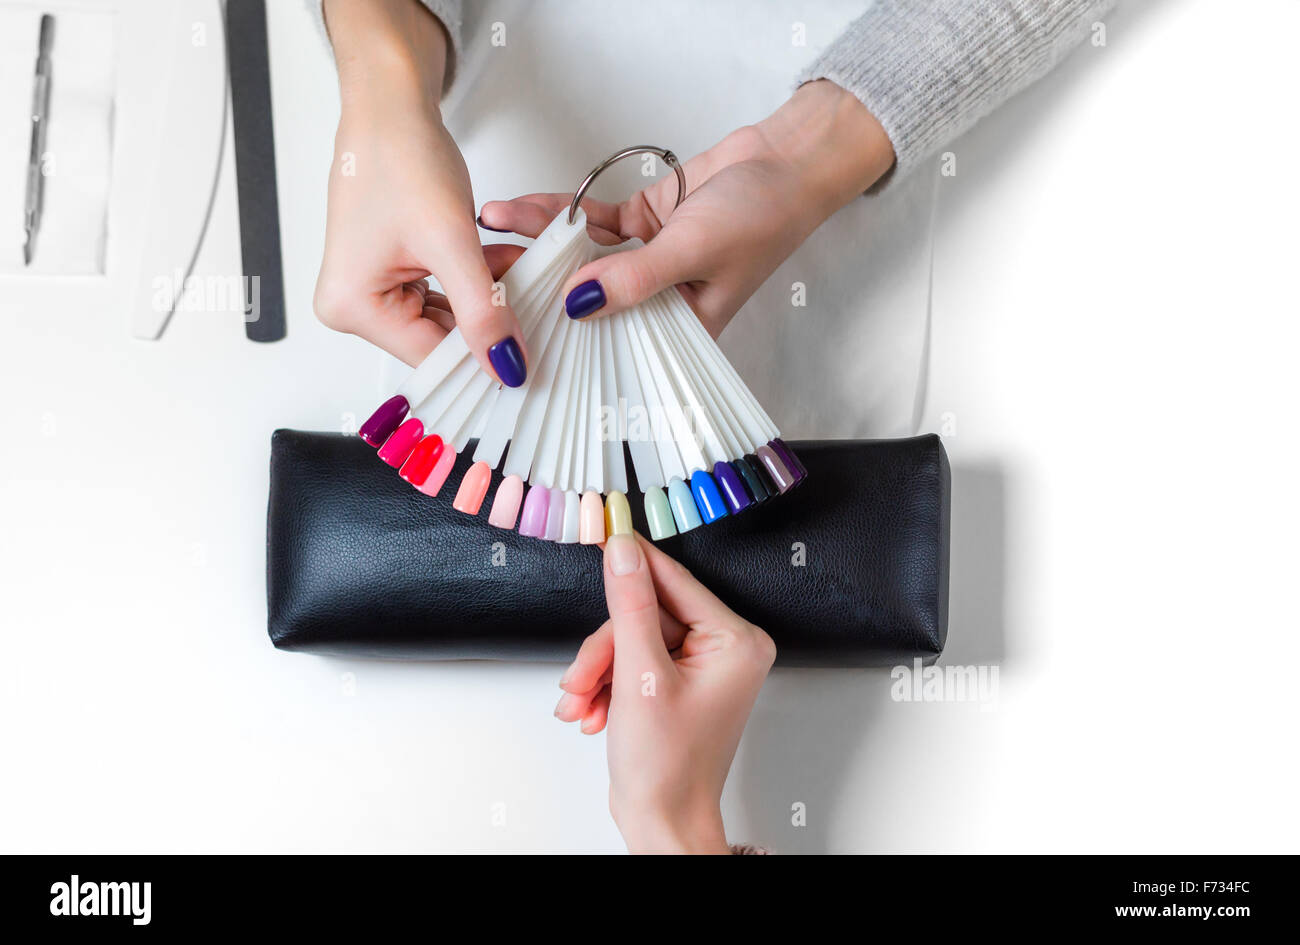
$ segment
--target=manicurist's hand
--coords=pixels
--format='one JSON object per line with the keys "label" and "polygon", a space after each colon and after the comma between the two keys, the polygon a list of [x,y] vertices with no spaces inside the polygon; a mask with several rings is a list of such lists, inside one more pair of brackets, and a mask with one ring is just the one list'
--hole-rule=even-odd
{"label": "manicurist's hand", "polygon": [[[331,170],[325,251],[315,293],[315,311],[327,326],[361,336],[413,366],[423,359],[456,325],[483,367],[510,387],[523,383],[526,372],[522,333],[510,307],[493,294],[493,283],[521,252],[517,246],[480,246],[468,173],[457,146],[443,124],[439,107],[447,56],[447,38],[439,21],[416,0],[325,0],[325,15],[338,65],[342,109]],[[433,274],[446,294],[430,292],[424,278]]]}
{"label": "manicurist's hand", "polygon": [[636,535],[611,535],[604,549],[604,576],[610,620],[585,640],[560,684],[565,691],[554,714],[565,722],[580,721],[582,730],[591,735],[607,727],[611,812],[631,853],[729,853],[720,811],[721,793],[746,721],[776,655],[769,635],[734,614],[679,564]]}
{"label": "manicurist's hand", "polygon": [[[716,337],[753,292],[823,221],[878,180],[894,163],[893,149],[882,127],[856,97],[826,79],[804,84],[787,103],[762,122],[736,130],[714,147],[683,164],[689,192],[684,204],[674,210],[678,184],[672,173],[620,204],[584,201],[592,239],[607,246],[636,236],[647,243],[645,247],[599,259],[581,268],[566,284],[566,311],[575,318],[614,313],[676,283],[709,331]],[[480,217],[487,226],[535,237],[571,199],[571,194],[536,194],[483,205]]]}

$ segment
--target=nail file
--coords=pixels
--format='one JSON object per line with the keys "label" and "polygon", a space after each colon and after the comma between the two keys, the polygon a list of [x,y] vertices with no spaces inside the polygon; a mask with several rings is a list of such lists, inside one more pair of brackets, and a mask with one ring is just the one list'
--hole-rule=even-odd
{"label": "nail file", "polygon": [[[675,287],[617,314],[581,320],[567,318],[562,291],[573,273],[595,257],[642,245],[634,240],[612,250],[590,241],[581,209],[569,224],[566,210],[555,218],[502,278],[507,298],[520,322],[528,359],[527,379],[517,388],[504,387],[480,367],[457,328],[422,362],[359,431],[415,488],[432,495],[442,483],[433,481],[444,464],[433,455],[454,457],[477,436],[472,480],[456,491],[458,509],[478,515],[484,472],[496,469],[511,484],[500,491],[501,509],[488,520],[499,527],[519,527],[522,534],[563,543],[596,543],[602,495],[607,496],[606,525],[623,530],[628,482],[624,445],[657,537],[665,537],[759,505],[801,483],[807,471],[781,439],[779,431]],[[514,476],[528,485],[521,512],[520,486]]]}

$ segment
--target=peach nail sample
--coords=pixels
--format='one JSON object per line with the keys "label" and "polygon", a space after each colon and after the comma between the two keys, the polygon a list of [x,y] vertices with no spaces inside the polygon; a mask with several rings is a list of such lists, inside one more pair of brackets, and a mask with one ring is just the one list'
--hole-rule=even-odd
{"label": "peach nail sample", "polygon": [[457,511],[470,515],[477,515],[488,490],[491,477],[491,470],[487,463],[481,461],[473,464],[463,478],[452,506]]}
{"label": "peach nail sample", "polygon": [[580,504],[580,542],[586,545],[597,544],[605,540],[605,523],[604,510],[600,494],[593,491],[583,493]]}
{"label": "peach nail sample", "polygon": [[505,478],[498,487],[488,520],[491,525],[499,528],[512,529],[515,525],[523,498],[523,482],[519,476],[513,475]]}

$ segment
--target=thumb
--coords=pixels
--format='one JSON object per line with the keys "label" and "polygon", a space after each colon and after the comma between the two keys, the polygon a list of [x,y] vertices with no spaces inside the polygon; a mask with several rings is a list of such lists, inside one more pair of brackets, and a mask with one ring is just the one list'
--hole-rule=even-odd
{"label": "thumb", "polygon": [[587,264],[571,277],[566,288],[565,309],[569,317],[575,319],[618,312],[646,299],[669,287],[698,277],[700,256],[686,251],[684,244],[668,236],[666,229],[643,247],[609,255]]}
{"label": "thumb", "polygon": [[485,371],[511,388],[524,384],[527,373],[522,331],[507,299],[499,295],[477,236],[471,232],[447,245],[430,249],[427,266],[438,281],[447,298],[457,325],[468,347]]}
{"label": "thumb", "polygon": [[645,557],[634,535],[617,533],[606,540],[604,555],[604,574],[606,597],[614,639],[614,683],[616,690],[622,685],[628,692],[640,686],[646,672],[653,673],[662,680],[675,671],[664,641],[660,620],[658,601]]}

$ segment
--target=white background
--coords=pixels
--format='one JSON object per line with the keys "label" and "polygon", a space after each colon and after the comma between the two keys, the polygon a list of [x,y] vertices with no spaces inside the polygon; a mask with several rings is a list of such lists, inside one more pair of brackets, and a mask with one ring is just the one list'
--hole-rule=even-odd
{"label": "white background", "polygon": [[[952,609],[947,664],[998,664],[1001,683],[995,705],[892,703],[888,671],[774,671],[754,713],[724,800],[729,834],[791,852],[1022,850],[1253,851],[1300,848],[1296,799],[1295,424],[1300,134],[1294,116],[1300,7],[1280,0],[1248,4],[1164,1],[1131,5],[1110,17],[1105,48],[1087,47],[954,145],[958,176],[938,181],[929,376],[922,429],[950,428],[954,511]],[[126,313],[103,306],[95,286],[53,283],[41,305],[2,309],[0,391],[7,431],[1,467],[0,849],[36,851],[305,850],[618,851],[622,844],[607,814],[603,744],[552,720],[559,666],[355,662],[274,652],[265,635],[263,566],[267,442],[275,426],[331,430],[387,392],[375,353],[314,323],[309,304],[321,243],[334,96],[330,63],[299,4],[271,3],[272,52],[290,337],[281,345],[253,346],[231,316],[178,315],[159,344],[129,341]],[[236,273],[240,258],[229,160],[199,272]],[[790,826],[792,803],[807,804],[807,827]]]}

